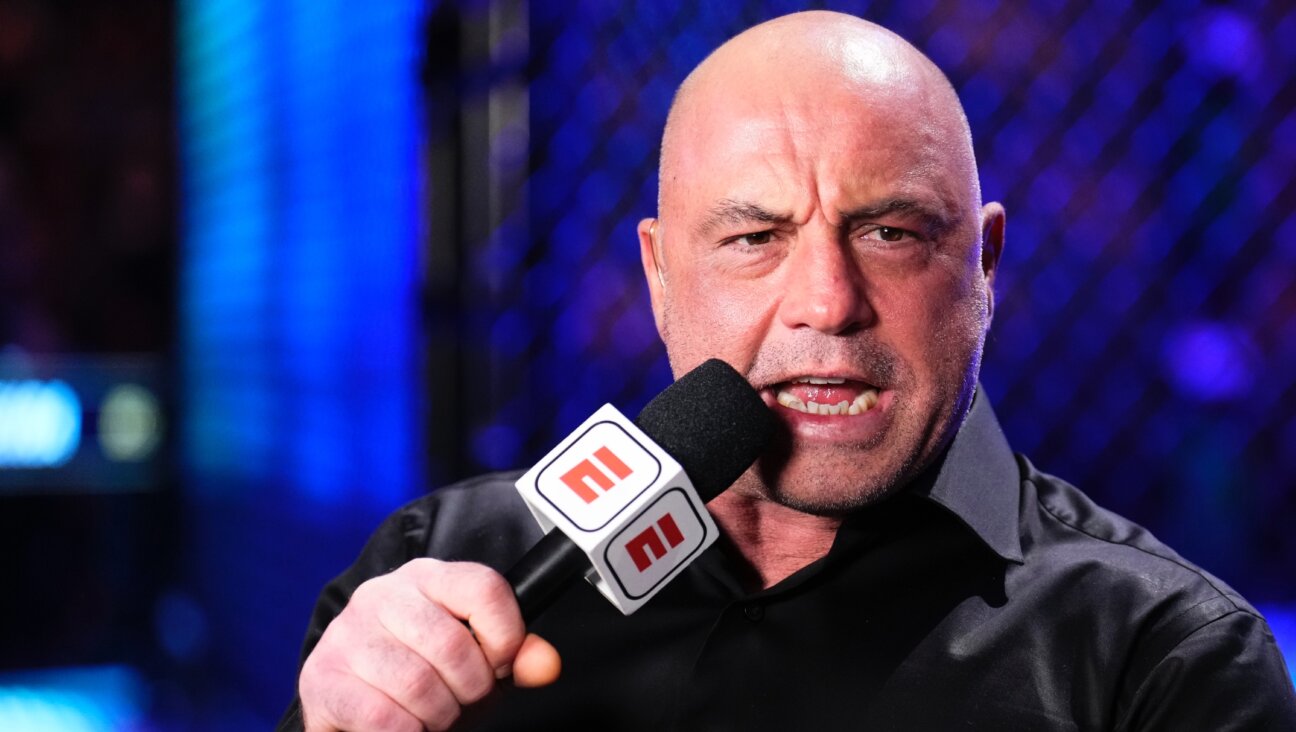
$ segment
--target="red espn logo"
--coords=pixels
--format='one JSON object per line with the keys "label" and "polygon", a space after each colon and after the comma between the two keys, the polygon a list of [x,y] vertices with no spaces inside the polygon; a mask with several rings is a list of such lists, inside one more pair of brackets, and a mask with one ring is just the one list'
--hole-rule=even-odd
{"label": "red espn logo", "polygon": [[[605,493],[613,488],[616,483],[632,475],[631,469],[606,446],[596,450],[591,458],[586,458],[562,475],[560,479],[587,504],[593,502],[601,494],[594,491],[595,486]],[[604,468],[615,476],[616,481],[590,460],[597,460]]]}
{"label": "red espn logo", "polygon": [[648,501],[635,517],[627,522],[608,540],[601,552],[600,566],[607,568],[603,578],[607,584],[605,594],[619,598],[616,602],[623,612],[632,611],[686,566],[715,539],[715,531],[700,500],[686,484],[667,488]]}
{"label": "red espn logo", "polygon": [[648,491],[662,476],[664,454],[650,443],[631,434],[632,424],[610,406],[605,406],[595,417],[608,416],[583,427],[550,456],[547,463],[533,474],[534,490],[539,499],[554,509],[552,515],[555,523],[568,524],[574,529],[588,534],[598,532],[612,524],[619,515]]}
{"label": "red espn logo", "polygon": [[[667,552],[683,543],[684,537],[671,515],[667,513],[658,520],[655,526],[651,525],[630,540],[624,547],[639,571],[643,572],[655,561],[663,558]],[[662,543],[665,538],[665,544],[669,544],[669,549]]]}

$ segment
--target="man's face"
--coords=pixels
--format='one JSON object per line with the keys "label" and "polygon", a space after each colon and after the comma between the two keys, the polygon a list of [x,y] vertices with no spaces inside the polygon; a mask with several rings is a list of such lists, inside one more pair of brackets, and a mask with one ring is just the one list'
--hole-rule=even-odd
{"label": "man's face", "polygon": [[[862,96],[860,91],[820,85],[821,92],[753,89],[753,96],[710,97],[692,104],[673,147],[669,178],[663,174],[661,220],[640,225],[641,244],[658,325],[677,376],[712,356],[722,358],[744,374],[786,426],[778,445],[762,457],[737,485],[809,513],[834,514],[861,506],[911,478],[949,441],[971,401],[992,301],[990,286],[1002,229],[1002,210],[993,204],[980,212],[973,165],[946,118],[932,112],[929,94]],[[982,254],[983,235],[994,239]]]}

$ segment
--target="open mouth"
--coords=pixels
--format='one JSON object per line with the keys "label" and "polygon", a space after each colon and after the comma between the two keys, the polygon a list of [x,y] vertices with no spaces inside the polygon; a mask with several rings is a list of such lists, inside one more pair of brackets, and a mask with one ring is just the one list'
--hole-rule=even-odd
{"label": "open mouth", "polygon": [[777,402],[784,407],[796,411],[809,414],[835,416],[850,416],[859,415],[874,409],[879,403],[879,388],[863,382],[833,377],[818,377],[806,376],[773,385]]}

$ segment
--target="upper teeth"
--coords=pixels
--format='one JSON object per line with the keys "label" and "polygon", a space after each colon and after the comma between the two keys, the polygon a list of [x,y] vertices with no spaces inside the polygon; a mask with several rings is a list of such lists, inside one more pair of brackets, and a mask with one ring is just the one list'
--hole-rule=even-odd
{"label": "upper teeth", "polygon": [[830,384],[841,384],[845,383],[845,378],[819,377],[807,376],[794,379],[792,383],[804,383],[825,385]]}
{"label": "upper teeth", "polygon": [[870,388],[863,390],[851,403],[844,400],[836,404],[821,404],[813,401],[803,402],[800,398],[785,390],[779,390],[776,399],[783,406],[805,413],[827,415],[838,415],[842,414],[857,415],[867,411],[877,405],[879,399],[877,389]]}

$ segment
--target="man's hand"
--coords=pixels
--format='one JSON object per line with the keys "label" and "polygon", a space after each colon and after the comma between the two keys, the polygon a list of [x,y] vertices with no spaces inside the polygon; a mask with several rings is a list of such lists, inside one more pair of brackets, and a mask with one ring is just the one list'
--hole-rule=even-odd
{"label": "man's hand", "polygon": [[445,730],[459,717],[461,707],[484,698],[498,680],[511,675],[518,686],[543,686],[557,679],[561,663],[555,648],[536,635],[527,635],[513,591],[501,575],[483,565],[416,559],[387,575],[368,580],[357,588],[346,607],[329,625],[304,664],[298,684],[306,732],[346,732]]}

